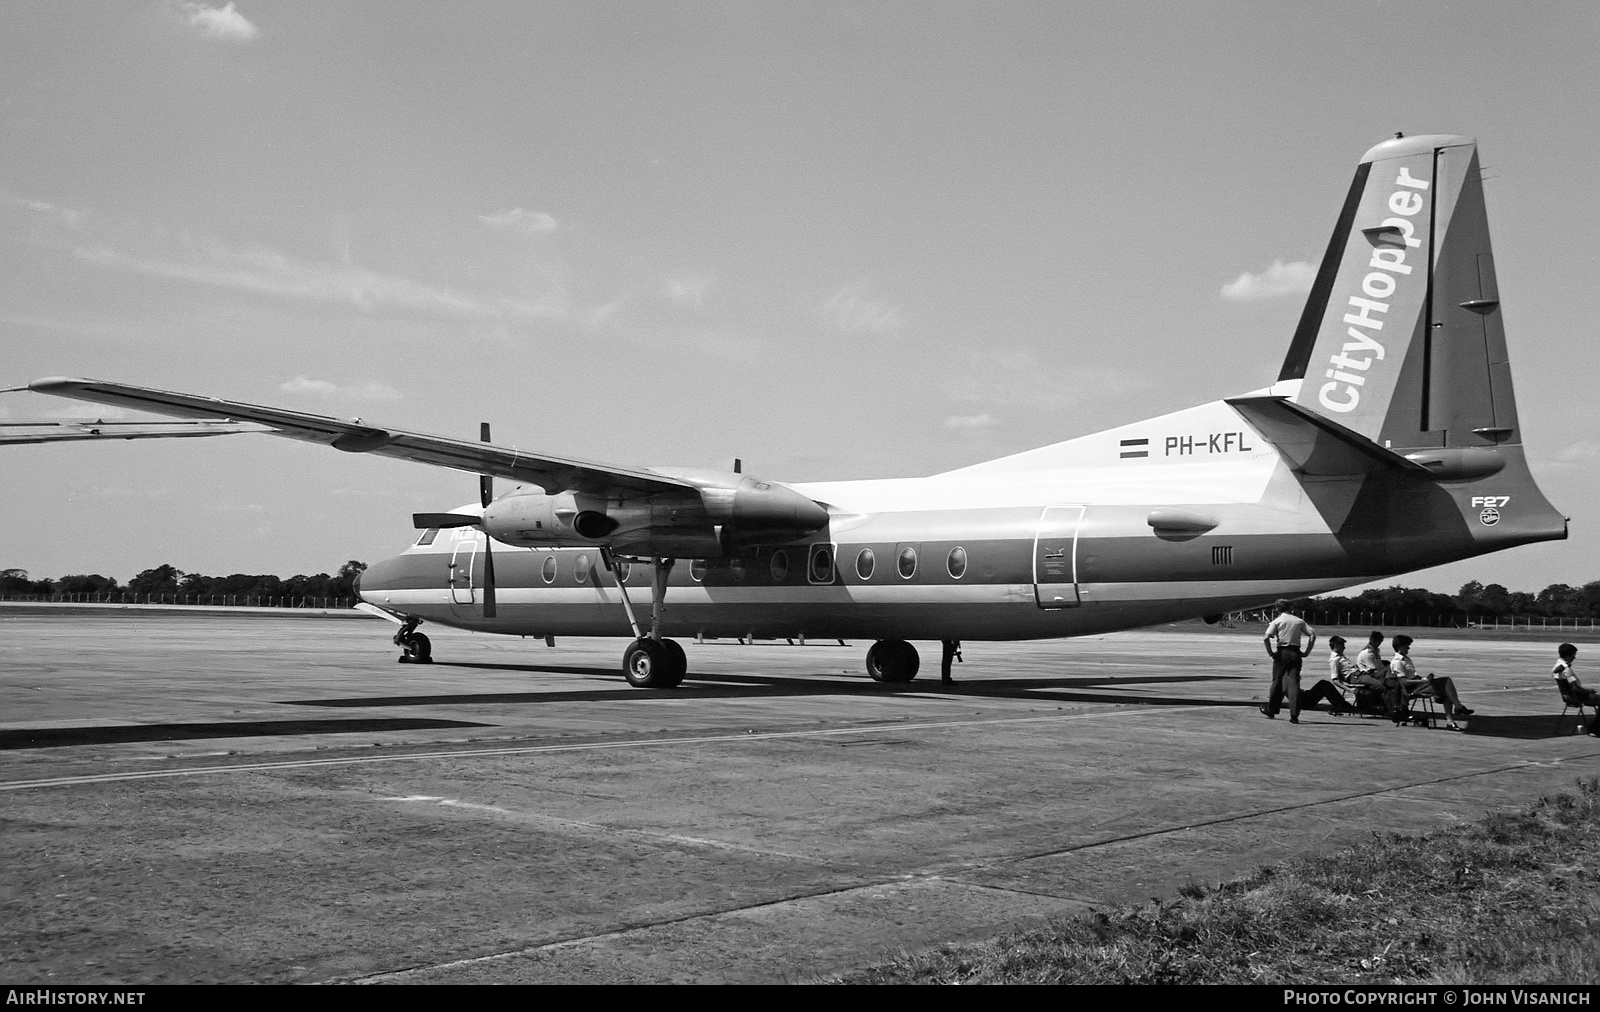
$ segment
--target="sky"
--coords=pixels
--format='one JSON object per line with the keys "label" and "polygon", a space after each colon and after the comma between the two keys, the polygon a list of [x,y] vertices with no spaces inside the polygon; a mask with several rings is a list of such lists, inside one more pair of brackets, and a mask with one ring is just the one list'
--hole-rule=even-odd
{"label": "sky", "polygon": [[[1357,160],[1394,131],[1463,133],[1479,138],[1503,309],[1528,454],[1545,494],[1572,518],[1572,537],[1386,581],[1452,592],[1468,579],[1522,589],[1600,579],[1600,420],[1591,391],[1600,369],[1592,302],[1600,274],[1600,137],[1594,129],[1600,5],[1456,3],[724,3],[13,2],[0,54],[0,387],[51,375],[82,375],[271,404],[472,439],[487,419],[498,442],[611,464],[730,466],[784,482],[929,474],[1266,386],[1274,380]],[[473,476],[252,435],[196,440],[6,447],[0,463],[0,568],[128,577],[164,562],[199,573],[314,573],[393,554],[413,538],[408,515],[473,501]],[[113,417],[109,410],[26,393],[0,395],[0,418]]]}

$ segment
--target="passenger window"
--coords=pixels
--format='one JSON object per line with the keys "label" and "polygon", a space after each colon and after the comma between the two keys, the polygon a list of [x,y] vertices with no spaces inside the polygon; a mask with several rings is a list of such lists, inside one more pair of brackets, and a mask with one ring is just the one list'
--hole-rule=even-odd
{"label": "passenger window", "polygon": [[575,564],[575,579],[577,583],[584,583],[588,581],[592,564],[590,557],[585,554],[578,557]]}
{"label": "passenger window", "polygon": [[556,556],[552,554],[546,557],[542,565],[541,573],[543,581],[548,584],[553,582],[556,578],[558,565]]}
{"label": "passenger window", "polygon": [[616,574],[619,580],[626,583],[631,573],[631,563],[619,561],[616,564]]}
{"label": "passenger window", "polygon": [[833,581],[833,553],[828,545],[814,545],[811,550],[809,573],[810,582],[818,584],[827,584]]}
{"label": "passenger window", "polygon": [[916,549],[908,546],[899,552],[897,561],[899,574],[903,579],[911,579],[915,574],[918,562],[918,557]]}
{"label": "passenger window", "polygon": [[420,537],[416,543],[419,546],[432,545],[439,532],[439,528],[428,528]]}
{"label": "passenger window", "polygon": [[746,574],[746,565],[744,560],[739,557],[730,561],[729,566],[729,571],[735,581],[740,582],[744,581]]}
{"label": "passenger window", "polygon": [[695,559],[691,561],[690,570],[690,575],[692,580],[697,583],[703,582],[708,568],[706,560],[702,559]]}
{"label": "passenger window", "polygon": [[956,547],[951,550],[947,559],[947,569],[951,577],[958,580],[962,578],[967,568],[967,555],[964,548]]}
{"label": "passenger window", "polygon": [[788,573],[789,562],[786,551],[779,550],[772,556],[770,564],[770,573],[774,582],[781,583],[785,581]]}
{"label": "passenger window", "polygon": [[864,581],[870,580],[875,569],[875,555],[869,547],[861,550],[856,559],[856,571],[860,579]]}

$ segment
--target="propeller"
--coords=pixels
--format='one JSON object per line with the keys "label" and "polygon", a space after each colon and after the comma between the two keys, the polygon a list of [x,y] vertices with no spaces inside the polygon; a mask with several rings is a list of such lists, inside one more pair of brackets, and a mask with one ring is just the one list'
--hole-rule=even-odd
{"label": "propeller", "polygon": [[[493,538],[484,527],[484,556],[483,613],[485,618],[493,618],[497,614],[492,547]],[[493,477],[487,474],[480,474],[480,498],[481,504],[486,510],[493,500]],[[485,443],[491,442],[490,423],[483,421],[480,425],[480,440]]]}

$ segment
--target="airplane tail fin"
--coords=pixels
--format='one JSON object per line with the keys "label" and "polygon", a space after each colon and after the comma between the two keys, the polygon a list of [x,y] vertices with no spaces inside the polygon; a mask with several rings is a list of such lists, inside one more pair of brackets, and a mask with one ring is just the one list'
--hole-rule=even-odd
{"label": "airplane tail fin", "polygon": [[1383,446],[1402,451],[1448,448],[1488,448],[1521,442],[1491,249],[1476,144],[1472,138],[1450,135],[1424,135],[1387,140],[1370,149],[1360,162],[1278,380],[1302,380],[1293,402]]}

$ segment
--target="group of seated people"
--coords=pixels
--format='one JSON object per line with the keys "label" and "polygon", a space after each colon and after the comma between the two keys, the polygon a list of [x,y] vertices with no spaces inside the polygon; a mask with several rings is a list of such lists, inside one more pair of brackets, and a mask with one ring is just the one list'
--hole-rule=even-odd
{"label": "group of seated people", "polygon": [[1413,638],[1405,634],[1396,635],[1393,642],[1395,656],[1385,660],[1380,653],[1385,634],[1374,629],[1367,644],[1353,663],[1345,656],[1346,640],[1336,634],[1329,638],[1329,679],[1319,681],[1317,687],[1328,686],[1318,699],[1334,693],[1341,706],[1329,705],[1336,712],[1360,711],[1385,714],[1398,723],[1406,719],[1409,701],[1417,699],[1431,699],[1442,705],[1449,729],[1460,730],[1456,716],[1469,717],[1474,711],[1463,704],[1452,679],[1428,674],[1419,676],[1410,654]]}
{"label": "group of seated people", "polygon": [[1386,716],[1398,724],[1410,718],[1412,700],[1431,699],[1441,704],[1450,730],[1461,730],[1455,718],[1471,716],[1474,711],[1463,704],[1452,678],[1418,674],[1410,653],[1413,637],[1401,633],[1394,638],[1394,658],[1384,659],[1381,650],[1385,635],[1374,629],[1365,647],[1353,662],[1345,654],[1346,640],[1337,634],[1329,637],[1329,678],[1319,680],[1307,690],[1299,688],[1301,641],[1308,651],[1315,642],[1315,631],[1288,612],[1288,601],[1278,602],[1279,617],[1268,629],[1266,640],[1269,654],[1274,658],[1274,678],[1267,705],[1261,708],[1263,715],[1275,717],[1282,698],[1288,696],[1291,722],[1298,723],[1298,712],[1326,701],[1334,714],[1357,712]]}
{"label": "group of seated people", "polygon": [[[1442,706],[1449,730],[1460,730],[1456,717],[1469,717],[1475,712],[1463,704],[1452,678],[1428,674],[1419,676],[1410,654],[1413,638],[1403,633],[1393,638],[1394,658],[1382,657],[1383,632],[1374,630],[1354,662],[1345,655],[1346,641],[1341,635],[1329,636],[1329,678],[1317,680],[1310,690],[1299,688],[1302,653],[1309,652],[1316,642],[1316,631],[1290,612],[1287,599],[1276,602],[1277,618],[1269,625],[1264,639],[1268,653],[1273,659],[1273,677],[1267,703],[1259,709],[1265,717],[1276,717],[1281,703],[1287,698],[1291,723],[1298,723],[1299,710],[1313,708],[1325,700],[1334,714],[1359,712],[1390,717],[1397,725],[1411,718],[1411,703],[1416,700],[1433,700]],[[1576,673],[1576,645],[1563,642],[1557,649],[1559,660],[1552,670],[1568,706],[1588,706],[1600,707],[1600,691],[1583,686]],[[1585,730],[1600,738],[1600,712]]]}

